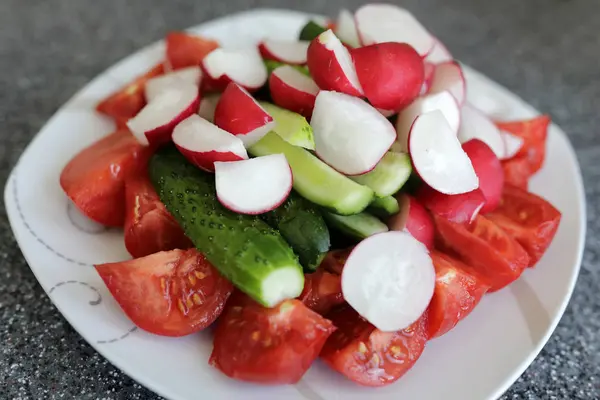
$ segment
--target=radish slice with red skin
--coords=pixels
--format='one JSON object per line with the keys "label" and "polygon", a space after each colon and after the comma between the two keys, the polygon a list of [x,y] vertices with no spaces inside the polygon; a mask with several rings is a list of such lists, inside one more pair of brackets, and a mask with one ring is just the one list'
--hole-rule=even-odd
{"label": "radish slice with red skin", "polygon": [[513,134],[505,131],[500,131],[500,135],[501,135],[504,141],[505,147],[505,155],[500,159],[510,159],[516,156],[522,147],[524,143],[524,139]]}
{"label": "radish slice with red skin", "polygon": [[234,82],[250,91],[256,90],[263,86],[266,82],[268,77],[267,70],[257,49],[228,50],[223,48],[217,48],[208,54],[202,61],[202,68],[205,73],[203,81],[203,88],[213,90],[222,91],[230,82]]}
{"label": "radish slice with red skin", "polygon": [[173,132],[172,139],[175,145],[184,156],[193,164],[202,169],[210,172],[214,172],[214,162],[219,161],[235,161],[248,159],[247,153],[241,140],[233,135],[219,128],[215,125],[197,115],[192,115],[176,126]]}
{"label": "radish slice with red skin", "polygon": [[201,99],[198,111],[198,115],[203,118],[210,122],[214,122],[214,116],[216,108],[222,94],[209,94]]}
{"label": "radish slice with red skin", "polygon": [[457,223],[471,223],[476,217],[486,204],[486,199],[482,191],[479,189],[466,193],[453,195],[449,195],[438,192],[427,186],[423,186],[418,191],[416,196],[423,206],[433,213],[451,221]]}
{"label": "radish slice with red skin", "polygon": [[490,147],[483,141],[476,139],[472,139],[461,146],[470,159],[474,169],[479,179],[480,186],[479,187],[485,197],[486,202],[481,211],[484,214],[494,211],[500,203],[504,186],[504,173],[503,166]]}
{"label": "radish slice with red skin", "polygon": [[172,132],[176,125],[188,117],[196,113],[198,108],[200,99],[198,87],[191,84],[179,84],[162,93],[149,103],[133,118],[127,122],[127,126],[142,145],[158,145],[166,143],[170,141]]}
{"label": "radish slice with red skin", "polygon": [[269,79],[269,89],[274,103],[279,106],[302,115],[310,119],[312,114],[317,94],[319,93],[320,89],[312,79],[291,66],[282,66],[275,69],[272,73]]}
{"label": "radish slice with red skin", "polygon": [[436,68],[434,64],[428,62],[424,62],[424,81],[421,90],[421,95],[424,95],[428,93],[433,79],[433,75]]}
{"label": "radish slice with red skin", "polygon": [[357,75],[365,96],[374,107],[386,110],[399,110],[410,104],[420,93],[424,80],[424,66],[423,61],[417,52],[412,47],[405,43],[380,43],[353,49],[351,53]]}
{"label": "radish slice with red skin", "polygon": [[465,143],[473,139],[478,139],[486,143],[496,155],[500,159],[504,158],[506,153],[505,144],[504,140],[498,127],[487,116],[477,109],[469,104],[465,104],[461,110],[461,125],[458,132],[458,138],[461,143]]}
{"label": "radish slice with red skin", "polygon": [[479,181],[469,158],[463,150],[454,132],[441,111],[437,110],[417,116],[410,131],[408,141],[410,155],[415,169],[423,181],[436,190],[445,194],[457,194],[466,193],[478,188]]}
{"label": "radish slice with red skin", "polygon": [[255,215],[271,211],[283,203],[291,191],[293,180],[291,170],[285,156],[281,154],[275,154],[241,161],[229,162],[215,162],[216,193],[219,200],[225,207],[238,213]]}
{"label": "radish slice with red skin", "polygon": [[307,64],[312,77],[317,85],[324,90],[331,90],[359,97],[363,95],[363,91],[357,76],[352,58],[348,50],[335,35],[332,30],[327,30],[312,41],[308,50],[308,55]]}
{"label": "radish slice with red skin", "polygon": [[421,57],[425,57],[433,48],[436,42],[435,38],[427,31],[411,13],[404,9],[393,5],[383,4],[368,4],[358,9],[355,14],[356,27],[362,44],[365,45],[388,42],[406,43],[411,46],[418,52]]}
{"label": "radish slice with red skin", "polygon": [[214,122],[220,128],[235,135],[240,138],[246,147],[249,147],[260,140],[261,138],[274,128],[276,124],[274,120],[246,90],[233,82],[228,85],[226,89],[222,94],[215,110]]}
{"label": "radish slice with red skin", "polygon": [[399,205],[400,211],[388,219],[387,223],[389,230],[400,231],[406,230],[416,239],[425,245],[429,249],[433,248],[435,231],[433,220],[425,208],[413,197],[406,194],[400,194],[396,196]]}
{"label": "radish slice with red skin", "polygon": [[436,37],[434,47],[425,59],[425,63],[426,62],[434,64],[438,64],[453,61],[454,58],[443,43],[438,39]]}
{"label": "radish slice with red skin", "polygon": [[396,139],[396,132],[390,122],[373,107],[361,99],[342,93],[327,91],[321,91],[317,96],[312,118],[310,123],[313,129],[315,142],[315,151],[322,160],[340,172],[349,175],[358,175],[366,173],[373,169],[385,154]]}
{"label": "radish slice with red skin", "polygon": [[202,72],[200,66],[194,66],[185,68],[158,76],[147,81],[144,88],[147,102],[150,102],[160,94],[170,89],[175,85],[180,84],[190,84],[199,86],[202,76]]}
{"label": "radish slice with red skin", "polygon": [[420,317],[425,311],[433,295],[435,284],[435,270],[427,248],[407,232],[399,231],[392,231],[374,235],[362,241],[353,249],[345,263],[342,273],[342,292],[345,300],[364,318],[380,330],[386,332],[393,332],[406,328]]}
{"label": "radish slice with red skin", "polygon": [[344,9],[339,12],[335,29],[335,33],[338,38],[343,42],[354,48],[360,47],[360,41],[353,14],[349,10]]}
{"label": "radish slice with red skin", "polygon": [[280,62],[292,65],[304,65],[307,61],[307,53],[310,42],[306,41],[287,41],[281,40],[269,39],[259,43],[259,50],[263,58]]}
{"label": "radish slice with red skin", "polygon": [[455,97],[461,107],[466,102],[466,83],[462,69],[459,63],[453,61],[439,64],[435,68],[428,94],[434,94],[444,91],[448,91]]}

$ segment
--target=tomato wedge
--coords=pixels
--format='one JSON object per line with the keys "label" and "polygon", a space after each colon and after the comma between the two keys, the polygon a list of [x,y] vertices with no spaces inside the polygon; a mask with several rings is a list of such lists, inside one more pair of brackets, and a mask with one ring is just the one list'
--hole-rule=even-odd
{"label": "tomato wedge", "polygon": [[504,172],[505,184],[512,185],[527,190],[530,177],[532,176],[532,172],[530,164],[526,157],[520,156],[509,160],[501,161]]}
{"label": "tomato wedge", "polygon": [[341,249],[329,251],[322,262],[320,268],[326,271],[330,272],[334,274],[341,275],[344,265],[354,247],[352,247],[345,249]]}
{"label": "tomato wedge", "polygon": [[78,153],[65,167],[61,173],[60,180],[61,186],[68,196],[81,211],[84,215],[101,224],[108,226],[123,226],[125,215],[125,181],[129,176],[140,174],[146,166],[148,159],[152,152],[150,148],[141,145],[129,131],[119,130],[105,137]]}
{"label": "tomato wedge", "polygon": [[523,146],[516,155],[516,157],[525,157],[529,164],[532,174],[536,173],[542,166],[545,159],[546,145],[548,129],[551,122],[550,116],[542,115],[529,120],[506,122],[496,122],[497,126],[502,130],[517,136],[524,140]]}
{"label": "tomato wedge", "polygon": [[428,339],[427,330],[427,319],[426,314],[406,329],[396,332],[381,332],[361,317],[349,305],[335,309],[328,316],[338,329],[328,339],[321,353],[322,359],[332,368],[353,381],[362,385],[375,387],[388,385],[400,378],[413,366],[422,353]]}
{"label": "tomato wedge", "polygon": [[96,269],[108,288],[127,316],[139,327],[151,333],[166,336],[183,336],[199,331],[210,325],[221,313],[227,300],[233,289],[231,284],[195,249],[161,252],[148,256],[127,261],[97,265]]}
{"label": "tomato wedge", "polygon": [[498,225],[518,242],[527,252],[530,258],[529,267],[534,266],[543,255],[552,242],[560,223],[561,213],[545,199],[516,187],[506,185],[504,189],[503,194],[499,208],[487,216],[492,221]]}
{"label": "tomato wedge", "polygon": [[271,309],[263,307],[240,292],[236,292],[229,302],[225,311],[219,320],[214,339],[214,345],[209,363],[219,369],[227,376],[241,380],[266,384],[289,384],[298,382],[319,354],[325,341],[335,329],[331,322],[309,309],[299,300],[288,300]]}
{"label": "tomato wedge", "polygon": [[310,274],[305,274],[305,284],[304,289],[299,298],[308,308],[322,315],[326,314],[334,307],[343,303],[344,299],[342,294],[341,283],[341,278],[339,274],[333,274],[320,269],[315,272]]}
{"label": "tomato wedge", "polygon": [[458,254],[462,261],[474,268],[485,280],[490,286],[489,291],[496,291],[506,286],[518,278],[529,263],[529,256],[520,244],[492,221],[480,215],[468,226],[464,226],[433,215],[437,230],[438,238],[443,247],[448,247]]}
{"label": "tomato wedge", "polygon": [[125,245],[130,254],[134,257],[141,257],[162,251],[177,249],[187,249],[193,247],[192,242],[187,238],[179,225],[160,200],[158,196],[146,174],[131,176],[126,182],[125,189],[126,212],[124,229]]}
{"label": "tomato wedge", "polygon": [[433,251],[430,253],[436,272],[436,281],[434,294],[427,311],[428,321],[428,332],[430,338],[439,337],[452,329],[473,310],[487,291],[489,287],[482,277],[470,267],[456,259],[439,251]]}
{"label": "tomato wedge", "polygon": [[213,50],[219,47],[219,43],[214,40],[192,35],[182,32],[170,32],[166,37],[166,54],[167,60],[173,70],[193,66],[199,66],[204,57]]}

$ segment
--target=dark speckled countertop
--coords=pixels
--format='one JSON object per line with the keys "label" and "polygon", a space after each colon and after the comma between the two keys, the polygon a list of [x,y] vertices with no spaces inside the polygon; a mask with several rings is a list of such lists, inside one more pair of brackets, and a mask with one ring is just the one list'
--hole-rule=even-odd
{"label": "dark speckled countertop", "polygon": [[[588,202],[588,235],[581,273],[572,299],[560,324],[541,354],[502,399],[600,399],[600,296],[598,292],[600,281],[600,107],[600,2],[596,0],[404,0],[402,4],[413,11],[435,34],[442,38],[457,57],[512,90],[544,112],[550,113],[569,135],[581,163]],[[162,37],[167,29],[181,29],[236,11],[259,7],[288,7],[332,15],[341,7],[354,8],[361,2],[326,1],[191,0],[107,0],[97,1],[53,0],[0,0],[0,179],[4,184],[10,170],[29,141],[61,104],[92,78],[129,53]],[[3,206],[0,224],[0,399],[154,399],[158,397],[134,382],[95,352],[70,326],[53,306],[27,266],[11,232]]]}

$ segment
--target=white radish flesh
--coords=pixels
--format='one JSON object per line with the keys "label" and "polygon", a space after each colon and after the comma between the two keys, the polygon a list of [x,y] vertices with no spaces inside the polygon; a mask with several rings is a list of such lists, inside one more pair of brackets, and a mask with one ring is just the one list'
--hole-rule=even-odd
{"label": "white radish flesh", "polygon": [[522,147],[524,143],[524,139],[505,131],[501,131],[500,133],[504,141],[505,147],[505,153],[503,159],[509,159],[515,157]]}
{"label": "white radish flesh", "polygon": [[428,93],[433,94],[448,90],[456,99],[461,106],[465,103],[466,97],[466,83],[462,69],[462,67],[456,62],[448,62],[439,64],[435,68]]}
{"label": "white radish flesh", "polygon": [[199,66],[195,66],[191,67],[185,68],[159,76],[158,76],[147,81],[144,88],[145,90],[145,95],[147,102],[151,102],[153,100],[160,94],[170,89],[175,85],[182,84],[190,84],[199,86],[202,77],[202,73]]}
{"label": "white radish flesh", "polygon": [[211,94],[202,98],[200,102],[198,113],[199,116],[209,121],[210,122],[214,122],[214,116],[216,108],[221,96],[220,94]]}
{"label": "white radish flesh", "polygon": [[205,77],[213,81],[207,85],[213,89],[222,89],[226,87],[229,82],[234,82],[249,90],[256,90],[264,85],[268,77],[267,70],[257,49],[228,50],[221,48],[217,48],[208,54],[202,61],[202,66],[207,76]]}
{"label": "white radish flesh", "polygon": [[336,25],[335,32],[336,36],[342,41],[350,46],[355,48],[360,46],[360,42],[353,14],[346,9],[342,9],[339,14]]}
{"label": "white radish flesh", "polygon": [[425,59],[425,61],[434,64],[438,64],[446,62],[453,61],[453,57],[444,44],[437,38],[435,44],[431,51]]}
{"label": "white radish flesh", "polygon": [[306,41],[290,41],[269,39],[260,43],[259,48],[261,54],[263,58],[273,60],[292,65],[301,65],[306,64],[307,58],[307,52],[310,42]]}
{"label": "white radish flesh", "polygon": [[461,110],[461,124],[458,133],[458,138],[461,143],[465,143],[473,139],[479,139],[489,146],[499,159],[503,159],[506,153],[505,142],[498,127],[484,114],[469,104],[465,104]]}
{"label": "white radish flesh", "polygon": [[312,114],[316,97],[320,89],[312,79],[291,66],[282,66],[275,69],[272,73],[269,79],[269,87],[272,99],[279,106],[302,115],[309,118]]}

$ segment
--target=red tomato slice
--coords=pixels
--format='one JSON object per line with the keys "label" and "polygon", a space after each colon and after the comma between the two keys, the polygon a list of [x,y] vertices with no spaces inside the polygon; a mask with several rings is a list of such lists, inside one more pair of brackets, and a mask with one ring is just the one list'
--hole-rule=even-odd
{"label": "red tomato slice", "polygon": [[213,50],[219,47],[219,43],[213,40],[181,32],[171,32],[166,37],[166,58],[173,70],[193,66],[199,66],[204,57]]}
{"label": "red tomato slice", "polygon": [[508,122],[498,122],[497,125],[500,129],[508,132],[520,137],[524,140],[523,146],[515,157],[524,157],[528,160],[532,175],[537,172],[542,166],[545,158],[547,134],[551,119],[546,114],[529,120]]}
{"label": "red tomato slice", "polygon": [[187,238],[179,225],[160,200],[151,183],[145,174],[140,174],[129,178],[126,182],[126,211],[124,231],[126,248],[133,257],[141,257],[162,251],[177,249],[187,249],[193,247],[191,241]]}
{"label": "red tomato slice", "polygon": [[140,174],[146,166],[152,151],[149,147],[142,146],[129,131],[120,130],[108,135],[80,152],[65,166],[60,177],[60,184],[68,196],[81,211],[85,215],[101,224],[109,226],[123,226],[125,215],[125,181],[129,176]]}
{"label": "red tomato slice", "polygon": [[497,210],[486,216],[519,242],[530,256],[529,266],[534,266],[543,255],[552,242],[560,223],[562,213],[543,198],[516,187],[507,185],[504,189],[500,205]]}
{"label": "red tomato slice", "polygon": [[496,291],[506,286],[518,278],[529,263],[529,256],[519,243],[497,225],[479,214],[470,226],[463,226],[434,215],[438,236],[444,247],[448,247],[458,254],[465,263],[473,267],[486,281],[490,286],[490,291]]}
{"label": "red tomato slice", "polygon": [[352,247],[345,249],[341,249],[329,251],[322,262],[320,267],[326,271],[330,272],[334,274],[341,275],[344,266],[350,254],[354,247]]}
{"label": "red tomato slice", "polygon": [[428,339],[427,330],[427,319],[425,315],[406,329],[396,332],[381,332],[361,317],[350,306],[336,309],[328,315],[334,324],[338,328],[327,341],[321,353],[322,359],[332,368],[353,381],[366,386],[385,386],[397,380],[409,370],[421,355]]}
{"label": "red tomato slice", "polygon": [[439,337],[452,329],[473,310],[487,291],[489,286],[480,275],[467,265],[439,251],[433,251],[430,253],[436,272],[436,282],[434,294],[427,311],[429,335],[430,338]]}
{"label": "red tomato slice", "polygon": [[164,67],[162,63],[155,66],[145,74],[137,78],[132,82],[99,103],[96,108],[97,111],[113,118],[117,123],[118,127],[123,126],[126,121],[134,117],[146,104],[144,89],[145,84],[149,79],[164,74]]}
{"label": "red tomato slice", "polygon": [[288,300],[271,309],[263,307],[237,291],[232,297],[223,315],[219,320],[214,339],[214,345],[209,363],[219,369],[227,376],[241,380],[266,384],[289,384],[298,382],[319,354],[325,341],[335,329],[331,322],[309,309],[297,300]]}
{"label": "red tomato slice", "polygon": [[112,294],[127,316],[139,327],[151,333],[166,336],[183,336],[199,331],[210,325],[221,313],[227,300],[233,289],[231,284],[195,249],[161,252],[148,256],[128,261],[98,265],[96,269]]}
{"label": "red tomato slice", "polygon": [[511,185],[527,190],[530,177],[532,176],[532,171],[529,162],[526,157],[520,156],[506,161],[502,161],[502,166],[504,171],[505,183]]}
{"label": "red tomato slice", "polygon": [[308,308],[322,315],[328,313],[333,307],[343,303],[344,301],[341,288],[341,278],[339,274],[333,274],[320,269],[315,272],[310,274],[305,274],[305,282],[304,289],[299,298]]}

